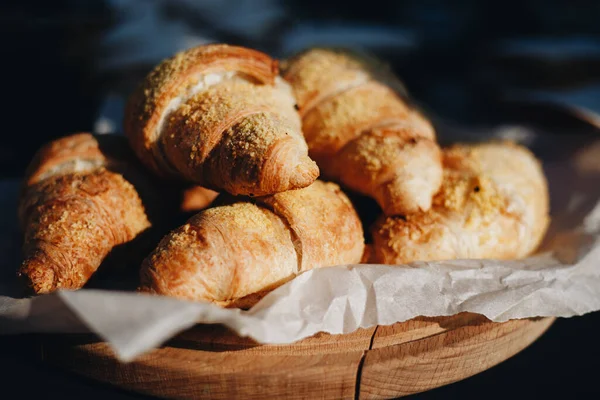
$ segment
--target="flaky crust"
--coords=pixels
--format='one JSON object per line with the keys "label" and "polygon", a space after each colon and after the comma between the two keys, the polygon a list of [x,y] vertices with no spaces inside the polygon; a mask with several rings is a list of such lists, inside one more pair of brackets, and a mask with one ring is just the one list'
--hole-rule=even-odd
{"label": "flaky crust", "polygon": [[[405,124],[398,124],[387,127],[372,129],[351,142],[342,149],[334,161],[337,165],[333,168],[339,173],[338,179],[360,193],[373,197],[384,210],[386,215],[403,215],[430,209],[433,195],[442,182],[442,170],[438,167],[441,163],[441,151],[433,138],[415,134],[413,127]],[[344,166],[355,166],[351,169]]]}
{"label": "flaky crust", "polygon": [[[440,154],[433,127],[406,99],[406,94],[391,74],[376,63],[339,50],[311,49],[293,57],[284,63],[283,76],[292,85],[303,120],[303,128],[311,157],[316,161],[324,178],[334,180],[349,188],[375,198],[387,215],[407,214],[430,209],[431,199],[440,186],[442,173]],[[368,163],[370,167],[368,173],[363,170]],[[421,175],[422,167],[426,167],[426,173]]]}
{"label": "flaky crust", "polygon": [[256,199],[256,202],[240,201],[208,209],[191,218],[186,224],[167,235],[143,264],[141,272],[141,291],[193,300],[213,302],[225,306],[250,306],[264,294],[291,279],[299,273],[314,268],[360,262],[364,249],[363,233],[360,221],[348,199],[335,184],[316,181],[309,187]]}
{"label": "flaky crust", "polygon": [[300,272],[326,265],[338,265],[357,262],[361,259],[364,249],[364,241],[361,223],[350,201],[342,191],[338,185],[328,182],[317,181],[307,189],[303,190],[288,191],[257,199],[257,203],[265,206],[286,221],[296,239],[296,249],[300,259]]}
{"label": "flaky crust", "polygon": [[330,51],[326,49],[313,49],[299,54],[284,62],[282,66],[284,78],[290,82],[294,90],[301,116],[305,115],[317,105],[329,97],[365,83],[369,80],[369,75],[365,68],[364,63],[341,52]]}
{"label": "flaky crust", "polygon": [[[224,190],[234,195],[264,195],[307,186],[315,180],[318,174],[317,166],[307,155],[308,149],[299,128],[301,122],[270,111],[284,105],[277,92],[267,86],[259,86],[243,81],[233,81],[217,85],[193,97],[171,114],[167,122],[162,140],[164,154],[188,181],[201,182],[206,187]],[[288,113],[294,109],[290,103]]]}
{"label": "flaky crust", "polygon": [[528,256],[535,250],[543,238],[549,222],[549,197],[547,183],[540,163],[526,148],[512,143],[488,143],[476,145],[454,145],[444,151],[444,179],[440,191],[435,197],[431,210],[404,217],[381,217],[372,229],[374,245],[372,263],[399,264],[420,261],[476,258],[513,259]]}
{"label": "flaky crust", "polygon": [[59,175],[76,172],[89,172],[101,166],[105,166],[109,161],[105,155],[100,151],[98,142],[88,133],[79,133],[63,137],[53,141],[42,147],[34,156],[25,173],[24,186],[30,186],[52,175]]}
{"label": "flaky crust", "polygon": [[132,95],[126,107],[124,126],[133,148],[144,163],[152,167],[158,173],[163,172],[164,167],[159,165],[160,157],[155,154],[157,150],[155,144],[158,138],[157,125],[165,109],[172,98],[176,97],[193,84],[197,75],[217,71],[236,71],[246,74],[262,83],[272,84],[278,71],[277,63],[265,54],[253,50],[240,47],[224,45],[209,45],[194,48],[178,53],[172,57],[161,62],[148,76]]}
{"label": "flaky crust", "polygon": [[[308,156],[308,150],[300,128],[300,122],[292,94],[278,75],[277,62],[260,52],[239,47],[224,45],[207,45],[184,51],[165,61],[152,71],[143,84],[132,96],[126,109],[124,128],[133,148],[143,162],[158,174],[175,177],[216,190],[225,190],[232,194],[265,195],[310,185],[319,175],[318,167]],[[246,167],[251,170],[251,174],[237,174]],[[208,80],[207,74],[214,74],[214,81],[203,83]]]}
{"label": "flaky crust", "polygon": [[390,88],[406,102],[408,98],[406,90],[402,82],[398,80],[388,65],[374,57],[347,49],[325,48],[314,47],[301,52],[282,62],[281,67],[283,77],[292,85],[297,100],[300,115],[304,116],[317,105],[326,99],[332,97],[349,89],[360,86],[371,81],[377,81]]}
{"label": "flaky crust", "polygon": [[349,89],[325,100],[316,105],[303,119],[303,129],[312,155],[318,160],[329,157],[337,152],[350,141],[356,138],[366,131],[375,127],[404,122],[408,115],[409,110],[405,103],[401,102],[392,90],[377,82],[368,82],[357,87]]}
{"label": "flaky crust", "polygon": [[21,266],[19,273],[37,294],[49,293],[57,289],[77,289],[83,286],[114,246],[130,241],[150,225],[144,211],[142,203],[133,186],[120,175],[102,168],[86,174],[70,174],[46,179],[31,188],[23,206],[27,215],[24,248],[25,259]]}
{"label": "flaky crust", "polygon": [[49,293],[58,289],[78,289],[84,285],[110,251],[116,246],[130,241],[151,225],[137,189],[124,176],[122,172],[126,168],[133,177],[136,169],[124,138],[107,138],[101,141],[86,132],[62,138],[48,144],[37,152],[27,171],[19,205],[19,214],[24,236],[24,260],[18,273],[36,294]]}

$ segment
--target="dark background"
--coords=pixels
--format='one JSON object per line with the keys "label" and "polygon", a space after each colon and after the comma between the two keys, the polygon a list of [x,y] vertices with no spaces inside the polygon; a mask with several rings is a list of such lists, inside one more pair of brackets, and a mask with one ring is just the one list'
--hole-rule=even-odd
{"label": "dark background", "polygon": [[122,107],[131,90],[155,64],[179,50],[204,42],[217,41],[253,47],[280,58],[312,45],[335,45],[366,50],[388,62],[403,80],[415,99],[435,118],[467,125],[520,122],[522,101],[565,102],[600,109],[600,23],[600,1],[527,1],[427,0],[354,2],[350,1],[284,0],[149,0],[25,1],[2,2],[0,17],[5,135],[0,151],[0,174],[19,177],[37,147],[50,139],[77,131],[120,132]]}
{"label": "dark background", "polygon": [[[488,126],[519,124],[547,129],[565,135],[596,130],[594,113],[600,109],[600,1],[511,1],[491,2],[471,0],[447,1],[279,1],[275,0],[195,1],[187,0],[165,1],[54,1],[3,2],[0,8],[0,42],[4,133],[0,151],[0,179],[19,179],[37,147],[48,140],[80,130],[119,134],[122,106],[133,87],[160,59],[198,43],[217,41],[257,48],[281,58],[310,45],[331,45],[364,49],[388,61],[439,128],[441,141],[447,126],[459,126],[474,130]],[[597,362],[600,358],[597,330],[600,325],[600,315],[592,314],[582,317],[558,320],[542,338],[511,360],[467,380],[414,397],[428,399],[469,398],[598,398],[600,394]],[[140,398],[21,360],[11,340],[3,338],[0,342],[0,398],[31,398],[50,395],[59,398]],[[15,396],[5,394],[14,389]]]}

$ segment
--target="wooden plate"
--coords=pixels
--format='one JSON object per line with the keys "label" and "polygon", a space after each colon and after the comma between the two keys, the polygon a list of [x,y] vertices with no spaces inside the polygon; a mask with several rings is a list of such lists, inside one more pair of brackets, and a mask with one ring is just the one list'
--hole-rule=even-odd
{"label": "wooden plate", "polygon": [[361,330],[345,335],[320,334],[290,345],[259,345],[249,339],[241,338],[219,325],[199,325],[180,334],[169,342],[129,363],[119,363],[106,343],[79,338],[46,338],[41,342],[44,361],[88,377],[136,392],[167,398],[193,399],[272,398],[319,398],[328,399],[351,398],[393,398],[424,391],[463,379],[485,370],[514,355],[536,340],[554,322],[553,318],[514,320],[503,323],[494,323],[479,315],[463,313],[451,317],[419,318],[402,323]]}

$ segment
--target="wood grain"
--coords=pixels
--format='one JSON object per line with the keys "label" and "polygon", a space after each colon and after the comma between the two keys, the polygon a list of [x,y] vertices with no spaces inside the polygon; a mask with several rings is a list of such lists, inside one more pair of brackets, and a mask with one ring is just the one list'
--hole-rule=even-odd
{"label": "wood grain", "polygon": [[417,318],[407,322],[367,329],[344,335],[332,335],[321,333],[290,345],[261,345],[247,338],[241,338],[220,325],[198,325],[180,334],[164,345],[128,363],[119,363],[107,344],[85,336],[48,336],[41,339],[42,355],[45,362],[94,379],[136,392],[173,399],[288,398],[292,399],[311,398],[332,399],[349,398],[393,398],[430,389],[474,375],[512,356],[530,344],[549,327],[553,319],[516,320],[503,323],[494,323],[479,315],[463,313],[455,316],[436,318]]}
{"label": "wood grain", "polygon": [[528,320],[515,320],[500,324],[489,322],[480,316],[466,315],[466,325],[460,325],[460,316],[447,319],[432,318],[408,322],[421,332],[427,332],[427,337],[422,339],[411,337],[413,328],[402,324],[379,328],[373,342],[373,349],[366,354],[359,382],[360,392],[358,397],[362,399],[380,399],[403,396],[420,392],[461,380],[483,371],[513,356],[537,339],[553,322],[552,318]]}

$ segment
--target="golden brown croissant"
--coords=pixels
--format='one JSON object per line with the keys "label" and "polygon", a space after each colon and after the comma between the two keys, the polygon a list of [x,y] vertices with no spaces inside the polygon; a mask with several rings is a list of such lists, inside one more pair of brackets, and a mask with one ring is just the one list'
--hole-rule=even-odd
{"label": "golden brown croissant", "polygon": [[432,197],[439,188],[442,177],[441,157],[432,125],[392,89],[393,81],[382,76],[371,61],[352,56],[344,52],[322,49],[311,49],[292,58],[285,63],[283,76],[291,84],[297,100],[310,155],[318,164],[323,177],[339,182],[351,189],[374,198],[387,215],[406,214],[430,209]]}
{"label": "golden brown croissant", "polygon": [[141,272],[142,291],[194,300],[214,302],[226,306],[249,307],[264,294],[304,271],[315,268],[360,262],[365,247],[361,223],[351,203],[336,184],[316,181],[308,187],[259,198],[254,202],[233,198],[232,203],[208,209],[194,216],[184,225],[165,236],[153,253],[144,261]]}
{"label": "golden brown croissant", "polygon": [[134,150],[145,164],[161,175],[177,177],[217,191],[223,190],[235,195],[266,195],[310,185],[319,175],[318,167],[308,156],[308,149],[301,130],[299,117],[295,109],[295,101],[287,84],[279,78],[277,62],[260,52],[240,47],[224,45],[206,45],[184,51],[163,62],[154,69],[131,98],[126,108],[124,128]]}
{"label": "golden brown croissant", "polygon": [[38,151],[27,170],[19,206],[20,223],[24,233],[24,260],[18,273],[36,294],[48,293],[60,289],[77,289],[84,285],[110,251],[116,246],[130,241],[151,226],[140,193],[147,193],[148,189],[144,183],[135,188],[130,181],[143,173],[135,167],[135,158],[130,153],[125,138],[111,137],[95,137],[85,132],[65,137],[51,142]]}
{"label": "golden brown croissant", "polygon": [[487,143],[475,145],[454,145],[444,151],[444,179],[441,190],[435,197],[431,210],[403,217],[381,217],[372,230],[374,244],[372,263],[398,264],[420,261],[477,258],[510,259],[526,257],[535,250],[543,238],[549,222],[549,197],[547,183],[540,164],[533,154],[523,147],[512,143]]}

